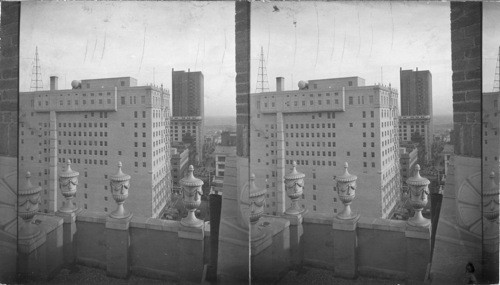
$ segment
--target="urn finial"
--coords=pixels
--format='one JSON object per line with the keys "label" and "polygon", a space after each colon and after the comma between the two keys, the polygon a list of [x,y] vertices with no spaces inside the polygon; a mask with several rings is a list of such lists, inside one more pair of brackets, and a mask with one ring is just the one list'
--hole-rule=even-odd
{"label": "urn finial", "polygon": [[128,196],[130,185],[130,181],[131,177],[128,175],[122,172],[122,164],[120,160],[117,165],[118,169],[117,173],[111,176],[110,177],[110,185],[112,196],[117,204],[117,209],[110,214],[110,217],[118,219],[121,219],[130,217],[131,213],[126,210],[123,205]]}
{"label": "urn finial", "polygon": [[337,185],[337,193],[339,197],[345,208],[339,213],[338,213],[336,217],[343,220],[350,220],[355,218],[359,215],[352,212],[350,206],[355,197],[356,186],[357,176],[349,173],[348,168],[348,164],[346,161],[344,164],[344,174],[335,178]]}
{"label": "urn finial", "polygon": [[183,203],[185,207],[188,211],[188,216],[181,219],[181,224],[188,227],[201,227],[204,222],[195,216],[195,212],[201,204],[201,195],[203,194],[202,189],[203,181],[195,177],[194,176],[194,169],[193,165],[189,165],[187,176],[180,180],[183,193]]}
{"label": "urn finial", "polygon": [[422,213],[423,208],[427,205],[429,192],[428,186],[431,182],[425,178],[420,176],[420,165],[416,163],[415,167],[414,176],[408,178],[406,182],[409,188],[410,202],[415,212],[414,216],[408,220],[408,224],[414,226],[422,227],[426,227],[430,225],[430,220],[423,217],[421,211]]}
{"label": "urn finial", "polygon": [[79,172],[73,171],[71,167],[71,160],[67,159],[66,164],[66,170],[62,171],[59,175],[59,185],[61,193],[65,198],[67,202],[63,202],[63,205],[59,211],[61,212],[68,213],[74,212],[79,208],[73,203],[73,199],[75,198],[77,190]]}
{"label": "urn finial", "polygon": [[306,210],[301,208],[298,202],[303,193],[304,181],[305,174],[298,172],[296,168],[297,164],[296,161],[293,161],[292,166],[291,172],[284,176],[286,191],[288,196],[291,200],[291,204],[289,208],[285,212],[285,214],[292,215],[298,215],[304,213]]}

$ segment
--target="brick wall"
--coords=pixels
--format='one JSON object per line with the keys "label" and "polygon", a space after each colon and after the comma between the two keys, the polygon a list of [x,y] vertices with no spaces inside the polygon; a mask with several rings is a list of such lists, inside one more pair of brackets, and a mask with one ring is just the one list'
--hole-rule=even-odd
{"label": "brick wall", "polygon": [[236,51],[235,55],[236,59],[236,94],[237,128],[237,155],[241,157],[249,157],[249,133],[250,109],[249,101],[250,87],[250,3],[246,1],[237,1],[235,4],[235,9],[236,13],[235,17],[236,37]]}
{"label": "brick wall", "polygon": [[475,157],[481,157],[481,111],[482,45],[482,31],[481,27],[482,15],[482,3],[476,2],[451,2],[451,18],[453,87],[454,131],[453,133],[455,146],[455,154],[464,156]]}
{"label": "brick wall", "polygon": [[17,141],[18,129],[17,131],[18,117],[17,113],[18,107],[18,87],[19,53],[19,26],[20,6],[20,2],[1,2],[1,8],[0,49],[0,156],[8,156],[13,157],[17,156]]}

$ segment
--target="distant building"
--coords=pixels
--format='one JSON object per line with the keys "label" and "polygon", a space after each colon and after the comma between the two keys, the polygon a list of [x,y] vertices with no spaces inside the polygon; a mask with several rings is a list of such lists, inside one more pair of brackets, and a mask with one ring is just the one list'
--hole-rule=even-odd
{"label": "distant building", "polygon": [[180,194],[182,189],[179,181],[184,177],[189,165],[189,147],[180,146],[176,147],[172,147],[171,152],[171,160],[172,176],[173,184],[172,188],[173,192]]}
{"label": "distant building", "polygon": [[431,153],[432,139],[433,137],[431,123],[431,116],[427,115],[420,115],[416,116],[401,116],[399,119],[399,138],[402,143],[411,142],[413,138],[420,137],[424,145],[425,153],[425,158],[427,161],[430,160],[432,152]]}
{"label": "distant building", "polygon": [[432,76],[429,70],[406,70],[400,69],[401,110],[400,127],[400,140],[403,141],[411,140],[411,135],[418,133],[424,138],[425,144],[425,158],[428,162],[431,157],[431,146],[433,139],[433,127],[432,84]]}
{"label": "distant building", "polygon": [[349,171],[358,175],[358,189],[354,203],[362,215],[387,218],[399,199],[400,185],[398,126],[398,95],[395,89],[382,85],[364,86],[364,79],[357,77],[347,77],[299,82],[299,90],[284,91],[284,79],[277,78],[277,91],[273,92],[250,94],[251,111],[250,134],[250,167],[257,177],[263,177],[262,181],[255,182],[268,190],[266,213],[271,214],[281,213],[290,201],[285,195],[283,178],[290,170],[293,161],[298,161],[297,169],[305,174],[306,191],[301,202],[312,212],[330,213],[333,209],[334,213],[344,208],[331,187],[333,176],[343,174],[345,161],[349,163]]}
{"label": "distant building", "polygon": [[197,160],[200,163],[203,159],[204,125],[204,77],[202,72],[196,71],[195,72],[175,71],[172,68],[172,111],[173,115],[172,122],[172,141],[182,141],[182,135],[189,132],[191,136],[196,137],[195,144],[196,142]]}
{"label": "distant building", "polygon": [[73,89],[65,90],[58,90],[57,77],[51,77],[51,90],[20,93],[20,121],[19,168],[24,171],[28,170],[32,172],[32,181],[43,187],[40,209],[46,212],[55,212],[63,199],[58,189],[57,174],[65,168],[65,162],[71,158],[73,169],[79,172],[79,190],[76,201],[81,208],[93,211],[110,212],[116,207],[109,188],[109,176],[116,173],[110,171],[120,160],[123,164],[123,171],[133,176],[126,207],[136,215],[157,218],[170,197],[171,188],[170,143],[170,95],[168,90],[153,86],[137,86],[137,81],[131,77],[92,79],[72,82]]}
{"label": "distant building", "polygon": [[223,131],[221,134],[221,145],[224,146],[236,146],[236,132],[227,131]]}
{"label": "distant building", "polygon": [[413,176],[413,171],[414,167],[417,163],[418,154],[418,150],[416,148],[410,149],[402,148],[401,146],[400,150],[400,154],[401,174],[401,178],[404,185],[406,185],[406,181],[408,178]]}
{"label": "distant building", "polygon": [[171,117],[170,133],[170,137],[172,144],[177,143],[190,143],[195,146],[195,150],[193,154],[196,158],[197,162],[201,161],[202,157],[203,149],[203,121],[202,117]]}

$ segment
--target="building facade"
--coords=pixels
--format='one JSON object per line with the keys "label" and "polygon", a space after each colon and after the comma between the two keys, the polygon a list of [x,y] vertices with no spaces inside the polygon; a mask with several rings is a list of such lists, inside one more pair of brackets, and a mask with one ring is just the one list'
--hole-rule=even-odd
{"label": "building facade", "polygon": [[161,87],[151,86],[137,86],[137,81],[131,77],[92,79],[72,82],[73,89],[65,90],[57,90],[57,77],[51,77],[51,90],[20,93],[20,169],[32,171],[34,182],[43,188],[42,195],[41,209],[46,212],[54,212],[61,204],[62,196],[58,191],[57,172],[63,170],[68,159],[72,160],[72,168],[80,172],[79,190],[76,201],[81,208],[96,211],[109,212],[115,208],[115,203],[111,196],[109,185],[110,165],[116,165],[120,160],[125,167],[124,171],[134,175],[134,179],[131,185],[126,207],[137,215],[147,217],[157,217],[170,197],[171,189],[170,142],[170,118],[169,91]]}
{"label": "building facade", "polygon": [[295,160],[298,164],[297,169],[306,174],[304,195],[302,200],[310,211],[329,213],[334,205],[334,213],[342,209],[342,203],[338,201],[331,183],[334,176],[343,174],[345,162],[349,162],[349,170],[358,175],[357,197],[354,203],[362,214],[373,217],[387,217],[399,199],[400,191],[399,149],[398,134],[398,94],[394,88],[383,86],[364,86],[364,80],[358,77],[318,80],[299,83],[299,90],[283,91],[283,79],[280,79],[276,92],[251,94],[250,167],[257,177],[265,177],[266,180],[255,182],[268,189],[266,213],[274,214],[283,212],[289,199],[285,197],[283,178]]}
{"label": "building facade", "polygon": [[202,161],[203,147],[203,118],[198,116],[199,117],[186,117],[171,117],[171,123],[170,138],[172,143],[190,143],[194,145],[196,152],[193,154],[196,158],[196,162]]}
{"label": "building facade", "polygon": [[203,154],[204,128],[204,78],[203,73],[198,71],[192,72],[188,69],[188,72],[182,71],[175,71],[172,68],[172,105],[173,109],[172,128],[172,141],[182,141],[182,137],[186,132],[183,131],[191,127],[196,127],[196,129],[190,131],[191,135],[196,137],[197,162],[203,161]]}
{"label": "building facade", "polygon": [[[431,149],[433,130],[433,122],[432,118],[433,114],[432,97],[432,76],[429,70],[424,70],[403,70],[401,67],[400,72],[401,109],[401,125],[414,126],[424,125],[426,130],[423,134],[421,129],[420,131],[420,135],[424,136],[425,146],[425,159],[429,160],[431,156]],[[406,136],[407,139],[401,138],[401,141],[411,140],[411,134]],[[411,130],[408,127],[408,132]]]}
{"label": "building facade", "polygon": [[406,186],[406,180],[409,178],[413,176],[413,170],[415,165],[417,164],[418,152],[417,148],[409,149],[401,147],[400,150],[400,155],[401,173],[401,177],[403,185]]}
{"label": "building facade", "polygon": [[173,146],[171,150],[171,158],[172,176],[173,184],[172,188],[173,192],[181,194],[181,186],[179,182],[184,177],[189,165],[189,147],[179,146],[175,147]]}
{"label": "building facade", "polygon": [[424,146],[422,147],[425,151],[425,159],[428,160],[430,159],[432,154],[431,150],[433,139],[432,127],[431,125],[432,123],[431,116],[427,115],[416,115],[414,116],[401,116],[399,119],[399,138],[402,143],[411,142],[413,138],[417,138],[419,137]]}

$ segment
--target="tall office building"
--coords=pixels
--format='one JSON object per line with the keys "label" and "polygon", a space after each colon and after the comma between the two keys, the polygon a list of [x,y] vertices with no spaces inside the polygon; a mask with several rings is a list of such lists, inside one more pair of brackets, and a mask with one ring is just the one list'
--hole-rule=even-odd
{"label": "tall office building", "polygon": [[425,158],[428,161],[431,157],[431,146],[433,138],[433,127],[432,88],[432,74],[427,70],[404,70],[400,67],[401,112],[400,125],[400,141],[410,141],[412,137],[415,133],[419,133],[424,142]]}
{"label": "tall office building", "polygon": [[188,133],[193,137],[196,144],[197,160],[202,161],[203,157],[202,146],[204,138],[204,77],[202,73],[198,71],[194,72],[176,71],[172,70],[172,104],[173,108],[172,129],[172,141],[177,142],[181,142],[184,134]]}
{"label": "tall office building", "polygon": [[349,171],[359,176],[354,207],[364,216],[387,218],[399,199],[400,189],[399,149],[398,134],[398,94],[394,88],[379,85],[365,86],[364,79],[357,77],[318,80],[300,81],[298,90],[284,91],[284,78],[277,78],[277,91],[251,94],[250,170],[255,173],[257,179],[256,184],[268,190],[266,213],[274,214],[283,212],[290,202],[284,190],[284,177],[290,170],[293,160],[298,163],[297,169],[305,174],[305,190],[302,202],[310,211],[328,213],[332,211],[339,212],[343,206],[332,186],[334,175],[343,175],[345,162],[349,162]]}
{"label": "tall office building", "polygon": [[61,205],[62,196],[59,192],[57,179],[59,171],[65,170],[66,160],[71,159],[73,169],[79,171],[79,189],[76,199],[77,204],[82,208],[94,211],[109,212],[116,208],[116,204],[111,195],[109,184],[110,169],[121,160],[124,171],[132,176],[129,194],[125,207],[137,216],[158,217],[169,199],[171,191],[170,154],[170,122],[169,91],[156,86],[137,86],[137,81],[130,77],[82,80],[72,82],[73,89],[65,90],[57,90],[57,77],[51,77],[50,90],[20,93],[20,125],[19,166],[22,171],[32,171],[32,181],[43,188],[42,195],[41,209],[46,212],[55,212]]}

